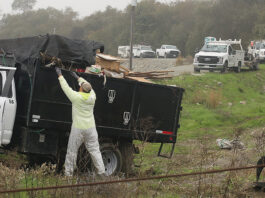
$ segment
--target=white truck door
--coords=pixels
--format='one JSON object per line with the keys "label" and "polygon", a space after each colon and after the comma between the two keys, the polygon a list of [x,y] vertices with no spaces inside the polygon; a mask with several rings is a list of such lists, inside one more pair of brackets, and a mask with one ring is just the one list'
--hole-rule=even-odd
{"label": "white truck door", "polygon": [[228,51],[228,67],[233,67],[235,63],[235,57],[234,56],[236,55],[233,54],[233,50],[231,46],[229,46]]}
{"label": "white truck door", "polygon": [[12,67],[0,67],[0,81],[1,85],[0,106],[0,114],[1,112],[0,119],[0,146],[9,144],[11,140],[13,132],[13,130],[15,119],[17,105],[14,78],[14,73],[15,75],[16,68]]}

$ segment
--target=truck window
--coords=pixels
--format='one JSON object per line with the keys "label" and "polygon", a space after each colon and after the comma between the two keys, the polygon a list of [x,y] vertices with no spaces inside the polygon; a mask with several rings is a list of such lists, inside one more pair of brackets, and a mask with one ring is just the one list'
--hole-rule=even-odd
{"label": "truck window", "polygon": [[0,95],[2,95],[2,88],[3,90],[2,81],[2,74],[0,72]]}
{"label": "truck window", "polygon": [[241,48],[239,44],[233,44],[231,45],[233,50],[241,50]]}
{"label": "truck window", "polygon": [[229,46],[228,52],[230,56],[232,54],[232,50],[233,51],[231,46]]}
{"label": "truck window", "polygon": [[[12,87],[13,83],[12,83],[9,89],[7,97],[10,98],[12,98],[13,94],[12,91]],[[5,74],[8,76],[8,73],[11,71],[9,71]]]}

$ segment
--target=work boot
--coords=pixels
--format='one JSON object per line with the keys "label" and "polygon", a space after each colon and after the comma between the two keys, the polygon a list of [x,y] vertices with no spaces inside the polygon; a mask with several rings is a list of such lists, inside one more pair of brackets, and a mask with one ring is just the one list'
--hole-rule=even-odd
{"label": "work boot", "polygon": [[103,181],[107,179],[107,177],[108,177],[106,173],[101,173],[103,174],[97,174],[98,181],[99,180],[103,180]]}

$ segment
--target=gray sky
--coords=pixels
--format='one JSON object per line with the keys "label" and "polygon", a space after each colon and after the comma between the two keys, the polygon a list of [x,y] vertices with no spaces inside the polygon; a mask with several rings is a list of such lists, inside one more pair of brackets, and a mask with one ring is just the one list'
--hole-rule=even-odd
{"label": "gray sky", "polygon": [[[66,7],[71,7],[73,10],[78,12],[81,17],[90,15],[95,12],[98,11],[104,11],[107,6],[110,5],[110,6],[121,10],[125,8],[127,5],[131,3],[131,0],[37,0],[37,5],[36,3],[35,9],[42,8],[53,7],[60,10],[65,8]],[[12,13],[11,5],[12,5],[13,0],[0,0],[0,10],[4,13]],[[169,2],[173,0],[159,0],[157,1],[164,2]],[[139,3],[140,0],[138,0]]]}

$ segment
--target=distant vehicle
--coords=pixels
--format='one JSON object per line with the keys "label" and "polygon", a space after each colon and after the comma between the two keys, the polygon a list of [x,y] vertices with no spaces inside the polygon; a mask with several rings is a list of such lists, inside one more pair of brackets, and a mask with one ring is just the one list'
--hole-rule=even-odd
{"label": "distant vehicle", "polygon": [[244,51],[241,44],[241,40],[221,40],[221,39],[217,41],[212,41],[205,43],[201,50],[197,53],[195,54],[194,61],[193,66],[194,64],[194,71],[196,72],[200,72],[200,70],[207,70],[211,71],[216,70],[223,72],[227,71],[228,69],[232,69],[238,72],[242,71],[241,70],[241,67],[244,63]]}
{"label": "distant vehicle", "polygon": [[259,62],[265,62],[265,42],[262,42],[260,46],[259,55],[258,53],[258,58]]}
{"label": "distant vehicle", "polygon": [[258,41],[251,41],[251,43],[248,48],[247,56],[249,60],[258,59],[256,60],[263,62],[261,61],[265,61],[265,40],[262,40]]}
{"label": "distant vehicle", "polygon": [[145,58],[153,58],[155,57],[155,53],[152,49],[151,46],[143,45],[135,45],[133,48],[133,53],[134,57]]}
{"label": "distant vehicle", "polygon": [[157,58],[161,57],[168,58],[175,58],[179,56],[181,52],[180,51],[176,46],[172,45],[162,45],[160,49],[156,49],[156,54]]}
{"label": "distant vehicle", "polygon": [[207,36],[209,37],[205,37],[204,41],[205,45],[206,43],[216,41],[216,38],[214,37]]}
{"label": "distant vehicle", "polygon": [[130,56],[130,46],[118,46],[118,56],[119,56],[123,58],[129,58]]}

